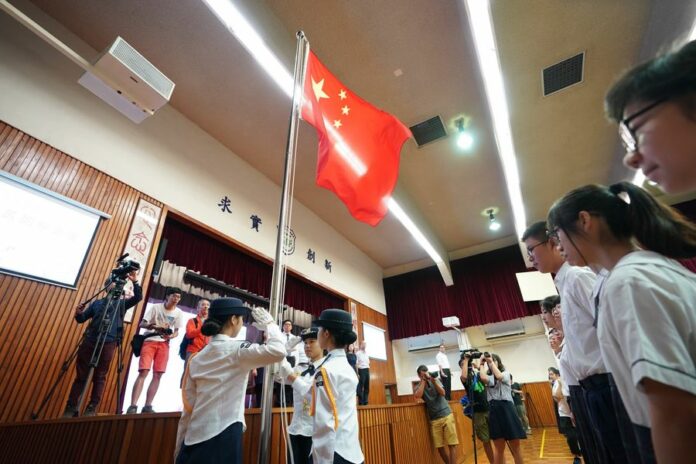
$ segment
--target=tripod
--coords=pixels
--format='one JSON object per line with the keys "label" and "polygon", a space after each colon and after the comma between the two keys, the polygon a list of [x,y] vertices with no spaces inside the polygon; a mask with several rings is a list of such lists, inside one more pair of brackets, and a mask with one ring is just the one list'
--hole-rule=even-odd
{"label": "tripod", "polygon": [[[90,384],[94,374],[94,370],[98,366],[107,337],[110,333],[115,322],[118,328],[116,338],[118,354],[117,381],[117,401],[116,414],[120,413],[120,392],[121,374],[123,366],[122,339],[122,329],[125,306],[120,299],[127,278],[112,274],[106,285],[87,300],[79,305],[84,307],[101,293],[107,291],[101,319],[97,331],[97,338],[94,344],[90,360],[88,373],[77,403],[78,415],[84,404],[86,390]],[[31,419],[36,420],[52,396],[79,352],[80,347],[85,343],[89,328],[83,334],[74,349],[64,362],[58,377],[36,411],[31,413]]]}
{"label": "tripod", "polygon": [[470,364],[467,370],[468,370],[466,380],[464,383],[472,413],[471,417],[472,421],[472,443],[474,459],[474,464],[478,464],[477,455],[476,432],[476,417],[475,408],[477,404],[474,393],[472,382],[474,375],[474,371]]}

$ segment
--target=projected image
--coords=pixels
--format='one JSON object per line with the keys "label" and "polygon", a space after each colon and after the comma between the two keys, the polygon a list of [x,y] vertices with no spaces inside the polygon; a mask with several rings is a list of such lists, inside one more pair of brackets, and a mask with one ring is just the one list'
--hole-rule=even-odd
{"label": "projected image", "polygon": [[366,343],[366,351],[369,357],[386,361],[387,359],[385,336],[385,332],[384,330],[367,323],[363,323],[363,338]]}
{"label": "projected image", "polygon": [[75,286],[94,236],[101,216],[108,216],[0,171],[0,254],[0,272],[59,285],[71,287]]}

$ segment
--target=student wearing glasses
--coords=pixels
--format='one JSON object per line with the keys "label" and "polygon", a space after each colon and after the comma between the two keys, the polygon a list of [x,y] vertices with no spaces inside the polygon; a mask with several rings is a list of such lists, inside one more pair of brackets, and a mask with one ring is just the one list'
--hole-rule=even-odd
{"label": "student wearing glasses", "polygon": [[619,125],[619,132],[626,151],[623,164],[634,169],[641,169],[648,179],[657,183],[669,194],[696,190],[696,41],[691,41],[678,50],[653,59],[630,70],[613,85],[605,99],[606,114]]}
{"label": "student wearing glasses", "polygon": [[622,396],[632,427],[621,427],[622,438],[637,440],[640,450],[640,462],[681,463],[693,461],[692,435],[696,427],[696,297],[696,275],[673,259],[696,256],[696,228],[670,208],[660,204],[642,189],[626,181],[611,186],[589,185],[571,191],[553,205],[548,216],[549,227],[558,235],[560,247],[571,264],[605,268],[608,272],[595,299],[595,321],[602,357],[613,376],[611,388]]}
{"label": "student wearing glasses", "polygon": [[585,461],[589,463],[632,463],[639,459],[636,442],[631,446],[623,443],[616,414],[626,417],[623,404],[612,396],[610,388],[611,375],[602,359],[597,333],[594,327],[594,307],[592,295],[597,275],[586,265],[566,262],[564,254],[557,247],[557,237],[547,231],[546,223],[542,221],[529,226],[522,237],[533,265],[539,272],[555,274],[554,282],[559,292],[562,306],[561,316],[563,336],[563,346],[558,356],[561,374],[569,388],[571,405],[579,432]]}

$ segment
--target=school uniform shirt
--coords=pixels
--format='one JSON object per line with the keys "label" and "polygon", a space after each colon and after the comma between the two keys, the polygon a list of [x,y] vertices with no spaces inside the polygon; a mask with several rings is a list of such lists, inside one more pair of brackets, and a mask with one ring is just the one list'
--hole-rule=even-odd
{"label": "school uniform shirt", "polygon": [[436,356],[436,361],[438,365],[441,370],[448,369],[450,369],[450,364],[446,354],[441,352],[438,352]]}
{"label": "school uniform shirt", "polygon": [[365,351],[361,350],[360,350],[356,352],[356,360],[357,358],[356,367],[359,369],[369,369],[370,365],[369,357]]}
{"label": "school uniform shirt", "polygon": [[252,369],[280,361],[286,354],[279,327],[272,323],[267,329],[268,341],[264,344],[254,344],[233,339],[227,335],[219,334],[212,337],[210,343],[189,360],[183,393],[184,407],[177,435],[177,444],[193,445],[214,437],[236,422],[241,422],[245,429],[244,412],[244,401],[249,373]]}
{"label": "school uniform shirt", "polygon": [[310,370],[307,364],[295,369],[296,377],[292,384],[293,392],[293,415],[291,424],[288,428],[288,432],[292,435],[299,435],[311,437],[313,432],[313,418],[310,414],[312,399],[312,385],[314,381],[314,370],[320,365],[324,358],[323,357],[319,360],[310,364],[314,369]]}
{"label": "school uniform shirt", "polygon": [[287,333],[283,332],[282,337],[286,347],[286,352],[287,356],[294,357],[296,366],[299,361],[300,352],[299,348],[301,344],[297,344],[291,348],[289,347],[297,341],[300,337],[297,336],[291,333]]}
{"label": "school uniform shirt", "polygon": [[632,423],[651,428],[648,401],[641,385],[642,379],[649,379],[696,395],[696,284],[696,275],[674,260],[650,251],[635,251],[624,256],[610,272],[600,292],[598,315],[598,328],[603,358],[613,377]]}
{"label": "school uniform shirt", "polygon": [[330,351],[315,374],[312,392],[313,438],[313,464],[328,464],[333,463],[334,453],[338,453],[344,459],[353,463],[362,463],[364,459],[359,440],[359,434],[355,396],[358,381],[354,371],[347,361],[345,352],[342,348]]}
{"label": "school uniform shirt", "polygon": [[572,417],[571,409],[566,398],[569,397],[569,390],[565,382],[557,380],[553,382],[552,389],[552,394],[558,406],[558,410],[559,416],[564,417]]}
{"label": "school uniform shirt", "polygon": [[513,403],[511,381],[511,376],[509,372],[503,371],[501,380],[496,379],[494,374],[492,372],[488,377],[488,388],[486,389],[488,401],[508,401]]}
{"label": "school uniform shirt", "polygon": [[561,299],[561,317],[565,343],[560,356],[561,376],[568,385],[579,385],[579,380],[595,374],[607,372],[602,360],[596,331],[593,326],[594,320],[594,306],[592,298],[592,294],[596,279],[596,275],[588,267],[577,267],[564,263],[555,277],[554,281],[559,291]]}

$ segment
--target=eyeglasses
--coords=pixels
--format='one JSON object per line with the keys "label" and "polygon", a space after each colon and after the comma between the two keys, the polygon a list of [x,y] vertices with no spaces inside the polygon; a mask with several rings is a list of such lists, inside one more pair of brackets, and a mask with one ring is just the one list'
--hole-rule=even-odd
{"label": "eyeglasses", "polygon": [[627,152],[633,152],[637,150],[638,140],[634,129],[632,129],[628,124],[633,120],[659,105],[669,100],[668,98],[662,98],[650,104],[620,121],[619,126],[619,133],[622,142]]}
{"label": "eyeglasses", "polygon": [[548,239],[545,240],[534,245],[530,247],[527,247],[527,255],[531,257],[534,250],[534,249],[543,244],[548,242]]}

